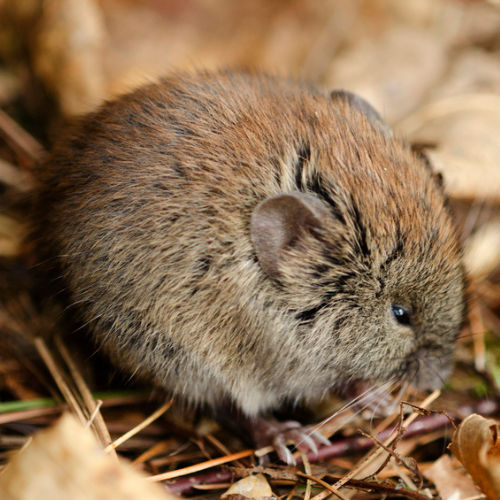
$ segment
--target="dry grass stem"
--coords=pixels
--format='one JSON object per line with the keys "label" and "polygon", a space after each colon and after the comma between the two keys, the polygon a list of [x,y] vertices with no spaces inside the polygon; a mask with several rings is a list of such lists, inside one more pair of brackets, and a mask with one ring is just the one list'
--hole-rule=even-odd
{"label": "dry grass stem", "polygon": [[173,403],[174,399],[172,399],[164,404],[148,417],[139,424],[107,446],[104,451],[108,453],[115,449],[122,444],[132,437],[139,433],[139,432],[161,416],[170,408]]}
{"label": "dry grass stem", "polygon": [[67,409],[66,404],[61,406],[57,406],[45,408],[34,409],[18,411],[11,412],[0,415],[0,425],[15,422],[27,420],[50,415],[59,414]]}
{"label": "dry grass stem", "polygon": [[[215,437],[211,434],[207,434],[205,437],[213,446],[221,452],[227,455],[231,454],[231,451],[222,443]],[[236,460],[235,465],[242,467],[246,466],[241,462]]]}
{"label": "dry grass stem", "polygon": [[[305,453],[301,452],[300,451],[300,455],[301,455],[304,468],[304,472],[309,475],[313,474],[312,473],[310,464]],[[304,494],[304,500],[310,500],[311,494],[311,486],[312,484],[311,479],[307,479],[306,484],[306,490]]]}
{"label": "dry grass stem", "polygon": [[[397,463],[393,463],[394,470],[397,476],[401,478],[401,479],[409,489],[413,490],[417,490],[419,489],[417,486],[405,472],[401,469]],[[393,462],[396,462],[395,458]]]}
{"label": "dry grass stem", "polygon": [[71,375],[78,389],[89,414],[91,416],[89,420],[90,422],[92,419],[92,426],[98,439],[103,447],[108,446],[112,440],[99,408],[89,388],[69,352],[58,334],[55,339],[55,344],[64,361],[69,369]]}
{"label": "dry grass stem", "polygon": [[133,460],[132,464],[139,464],[147,461],[159,454],[165,452],[170,449],[175,445],[176,442],[173,438],[168,440],[164,440],[159,442],[142,453],[138,457]]}
{"label": "dry grass stem", "polygon": [[475,289],[474,287],[469,296],[469,304],[468,319],[471,331],[471,335],[473,340],[474,352],[474,363],[477,370],[481,372],[484,372],[486,365],[486,351],[484,334],[486,330],[482,315],[482,311],[479,306],[477,294],[475,293]]}
{"label": "dry grass stem", "polygon": [[157,467],[162,467],[190,460],[194,460],[207,459],[206,454],[199,450],[191,452],[180,453],[176,450],[176,454],[172,454],[172,455],[155,459],[150,462],[152,466]]}
{"label": "dry grass stem", "polygon": [[293,497],[298,487],[298,483],[295,483],[295,484],[287,496],[285,500],[291,500]]}
{"label": "dry grass stem", "polygon": [[0,182],[9,186],[11,186],[21,192],[29,192],[33,188],[32,183],[28,177],[18,168],[6,161],[0,158]]}
{"label": "dry grass stem", "polygon": [[224,464],[238,460],[255,454],[255,450],[250,449],[214,459],[194,465],[168,472],[151,476],[147,479],[154,481],[161,481],[178,477],[198,472]]}
{"label": "dry grass stem", "polygon": [[87,420],[86,427],[88,428],[92,426],[96,417],[100,412],[100,409],[102,405],[102,400],[95,400],[95,408],[89,417],[88,422]]}
{"label": "dry grass stem", "polygon": [[225,482],[227,483],[220,483],[202,484],[193,486],[194,489],[204,491],[209,491],[223,489],[227,489],[233,484],[229,482]]}
{"label": "dry grass stem", "polygon": [[62,394],[70,408],[77,417],[82,425],[85,425],[87,421],[87,417],[82,410],[81,406],[73,392],[66,381],[63,373],[42,338],[36,337],[34,340],[34,344],[36,348],[47,367]]}

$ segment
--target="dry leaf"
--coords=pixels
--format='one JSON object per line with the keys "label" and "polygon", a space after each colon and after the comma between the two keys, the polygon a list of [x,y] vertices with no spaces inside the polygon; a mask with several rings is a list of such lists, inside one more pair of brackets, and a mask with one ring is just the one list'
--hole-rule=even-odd
{"label": "dry leaf", "polygon": [[25,232],[23,226],[12,218],[5,215],[0,214],[0,257],[11,257],[19,255],[22,243],[25,236]]}
{"label": "dry leaf", "polygon": [[437,144],[436,148],[427,152],[435,169],[443,173],[446,183],[447,191],[454,197],[460,198],[498,201],[500,190],[500,143],[498,139],[500,132],[500,98],[497,94],[475,93],[447,97],[424,106],[398,124],[397,131],[404,136],[409,137],[412,142]]}
{"label": "dry leaf", "polygon": [[104,98],[104,83],[102,61],[102,53],[104,42],[104,27],[99,6],[92,0],[48,0],[43,3],[42,16],[38,23],[36,40],[33,48],[35,68],[40,78],[55,96],[63,113],[67,115],[79,114],[91,110]]}
{"label": "dry leaf", "polygon": [[177,497],[162,490],[160,486],[146,480],[144,476],[124,461],[119,461],[104,453],[89,430],[84,428],[70,415],[65,415],[52,427],[36,434],[30,444],[13,456],[0,477],[0,499],[5,500],[121,500],[155,500],[176,499]]}
{"label": "dry leaf", "polygon": [[275,498],[275,497],[265,477],[261,474],[248,476],[238,481],[231,486],[220,498],[224,498],[235,495],[244,497],[245,498],[259,499],[268,498]]}
{"label": "dry leaf", "polygon": [[450,447],[454,455],[460,460],[472,477],[489,499],[500,499],[500,423],[494,420],[485,418],[477,414],[473,414],[466,418],[455,432]]}
{"label": "dry leaf", "polygon": [[485,277],[500,265],[500,220],[495,220],[486,223],[482,226],[466,240],[464,250],[464,259],[466,268],[477,280]]}
{"label": "dry leaf", "polygon": [[498,63],[500,55],[496,52],[492,53],[485,50],[474,48],[468,48],[459,53],[451,65],[446,77],[438,88],[432,90],[432,99],[461,95],[460,94],[495,92],[496,93],[500,91],[500,66]]}
{"label": "dry leaf", "polygon": [[333,62],[327,82],[331,87],[343,87],[360,94],[381,111],[385,119],[392,123],[419,105],[423,97],[439,80],[445,69],[447,48],[441,39],[424,30],[406,27],[394,27],[374,39],[366,39],[360,41]]}
{"label": "dry leaf", "polygon": [[428,479],[433,482],[437,489],[440,496],[443,500],[462,500],[480,495],[480,493],[469,476],[458,470],[453,467],[451,459],[448,455],[443,455],[424,472],[424,476]]}

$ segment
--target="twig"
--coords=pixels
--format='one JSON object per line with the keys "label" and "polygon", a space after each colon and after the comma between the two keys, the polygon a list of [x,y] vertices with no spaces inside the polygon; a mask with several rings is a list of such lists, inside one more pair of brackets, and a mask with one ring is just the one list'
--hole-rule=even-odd
{"label": "twig", "polygon": [[307,478],[309,480],[313,481],[318,484],[322,486],[329,491],[329,493],[333,494],[337,497],[342,499],[343,500],[347,500],[346,497],[341,494],[338,490],[333,488],[330,484],[310,474],[299,471],[297,471],[296,474],[301,477]]}
{"label": "twig", "polygon": [[422,476],[416,464],[410,464],[407,462],[408,458],[406,460],[397,453],[394,448],[390,448],[373,436],[371,436],[363,431],[362,430],[358,431],[364,436],[372,440],[376,445],[385,450],[388,454],[389,459],[392,455],[396,462],[402,465],[408,469],[419,481],[421,486],[423,482]]}
{"label": "twig", "polygon": [[[340,440],[319,449],[317,457],[313,452],[306,455],[311,463],[324,461],[331,458],[343,455],[349,452],[358,452],[373,447],[373,442],[365,437],[356,436]],[[233,473],[228,470],[216,470],[177,480],[167,485],[167,489],[171,492],[180,495],[189,493],[197,484],[207,484],[227,482],[231,480]],[[406,429],[403,439],[407,439],[422,434],[445,428],[450,422],[446,415],[438,413],[427,416],[421,416],[410,424],[406,423]],[[484,400],[476,403],[464,405],[458,408],[457,414],[463,418],[475,412],[485,415],[490,415],[499,411],[500,403],[490,400]],[[378,438],[383,441],[393,434],[397,427],[392,426],[379,434]],[[198,472],[196,469],[185,473],[187,474]],[[302,463],[302,458],[298,457],[297,463]],[[317,495],[310,500],[314,500],[319,496]],[[199,469],[204,470],[209,467]]]}
{"label": "twig", "polygon": [[[417,490],[422,488],[423,482],[423,478],[419,486],[417,486],[409,476],[401,469],[397,463],[393,464],[395,471],[396,475],[398,475],[410,490]],[[415,465],[417,465],[416,463],[415,461]]]}
{"label": "twig", "polygon": [[34,166],[42,161],[46,153],[43,146],[4,112],[0,109],[0,136],[5,140],[8,145],[18,156],[21,161],[21,167],[24,163],[28,171],[33,169]]}
{"label": "twig", "polygon": [[[369,454],[361,461],[359,466],[354,469],[343,476],[343,478],[338,481],[333,486],[338,489],[351,479],[358,475],[361,475],[367,468],[370,465],[382,455],[385,451],[384,449],[380,448],[374,451]],[[419,406],[423,408],[427,407],[438,398],[440,394],[440,390],[436,390],[423,401]],[[398,425],[398,429],[392,432],[388,438],[384,440],[384,445],[388,446],[399,436],[400,428]],[[418,413],[413,413],[404,421],[403,426],[406,427],[414,421],[418,417]]]}
{"label": "twig", "polygon": [[[390,460],[391,456],[391,452],[395,452],[395,449],[398,443],[402,438],[405,433],[405,429],[403,425],[404,418],[403,407],[404,402],[401,402],[399,406],[400,411],[399,414],[399,419],[396,427],[397,435],[392,442],[390,450],[387,455],[385,459],[379,466],[376,471],[370,473],[371,476],[375,476],[379,474],[386,467]],[[383,448],[385,444],[380,443],[381,447]],[[390,449],[386,446],[387,451]]]}
{"label": "twig", "polygon": [[409,490],[405,489],[397,489],[393,487],[376,482],[372,481],[350,479],[346,486],[364,490],[369,491],[388,494],[391,496],[396,496],[418,500],[428,500],[430,498],[416,491]]}

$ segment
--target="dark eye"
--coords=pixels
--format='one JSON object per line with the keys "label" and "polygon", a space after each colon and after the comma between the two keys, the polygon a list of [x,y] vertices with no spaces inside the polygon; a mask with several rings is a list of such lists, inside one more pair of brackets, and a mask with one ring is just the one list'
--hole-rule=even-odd
{"label": "dark eye", "polygon": [[402,306],[398,304],[392,304],[391,308],[394,316],[399,324],[407,326],[411,324],[411,316],[409,310],[403,306]]}

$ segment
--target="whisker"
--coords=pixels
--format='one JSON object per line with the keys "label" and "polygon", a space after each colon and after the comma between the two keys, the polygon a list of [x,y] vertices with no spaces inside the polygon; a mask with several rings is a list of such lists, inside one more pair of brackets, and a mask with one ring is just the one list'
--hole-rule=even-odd
{"label": "whisker", "polygon": [[[334,418],[356,406],[356,403],[363,399],[367,394],[371,393],[373,396],[387,392],[389,388],[393,388],[397,383],[394,379],[392,379],[377,387],[376,388],[370,387],[348,402],[338,410],[328,417],[314,426],[306,435],[309,436],[318,431]],[[343,422],[343,426],[352,420],[369,406],[369,400],[367,403],[359,407],[347,421]],[[296,444],[297,447],[302,441]]]}
{"label": "whisker", "polygon": [[[381,398],[373,409],[372,407],[372,414],[370,420],[370,428],[373,429],[373,421],[377,416],[378,410],[384,402]],[[399,382],[395,381],[391,386],[387,392],[388,394],[392,393],[393,390],[395,390]],[[391,402],[389,404],[388,408],[390,409],[389,412],[390,414],[393,410],[394,406],[394,398],[391,398]],[[400,390],[398,394],[402,393],[401,392]]]}
{"label": "whisker", "polygon": [[423,363],[425,368],[428,369],[438,378],[442,385],[445,385],[446,381],[442,374],[438,371],[431,361],[432,360],[422,359],[422,363]]}
{"label": "whisker", "polygon": [[[376,387],[371,386],[361,393],[354,398],[349,401],[342,407],[336,412],[321,423],[322,425],[326,424],[329,420],[353,407],[368,394],[372,393],[372,395],[377,394],[384,391],[393,383],[393,378],[380,386]],[[366,408],[366,405],[362,407]]]}
{"label": "whisker", "polygon": [[66,312],[78,305],[90,301],[86,298],[81,298],[83,299],[76,300],[68,304],[63,310]]}
{"label": "whisker", "polygon": [[103,316],[103,314],[99,314],[91,318],[87,321],[81,325],[77,327],[74,331],[75,333],[80,331],[90,324],[91,323],[97,320]]}
{"label": "whisker", "polygon": [[409,383],[407,380],[403,380],[402,383],[400,391],[398,393],[395,398],[395,408],[399,405],[406,391],[407,391],[410,384]]}
{"label": "whisker", "polygon": [[407,380],[403,380],[401,384],[401,387],[397,394],[393,399],[393,403],[392,404],[389,408],[389,413],[392,413],[396,411],[396,410],[403,398],[403,396],[406,392],[407,391],[410,384]]}

